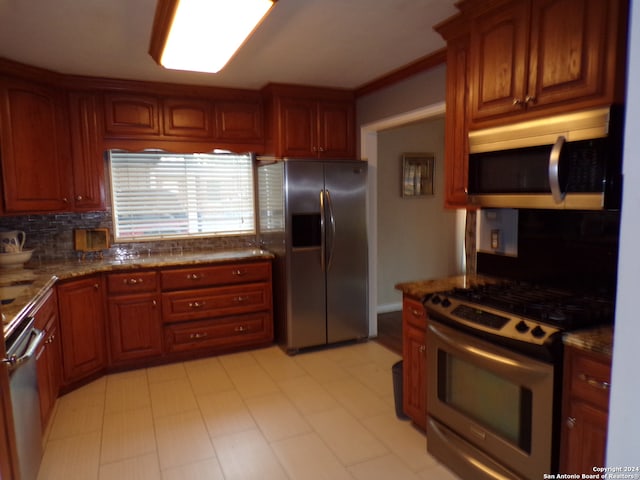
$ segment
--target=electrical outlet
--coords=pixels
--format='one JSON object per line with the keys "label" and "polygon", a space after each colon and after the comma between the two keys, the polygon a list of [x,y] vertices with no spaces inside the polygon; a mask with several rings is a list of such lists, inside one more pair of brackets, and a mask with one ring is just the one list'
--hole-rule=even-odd
{"label": "electrical outlet", "polygon": [[500,249],[500,230],[498,229],[492,229],[491,232],[490,243],[491,249],[496,250]]}

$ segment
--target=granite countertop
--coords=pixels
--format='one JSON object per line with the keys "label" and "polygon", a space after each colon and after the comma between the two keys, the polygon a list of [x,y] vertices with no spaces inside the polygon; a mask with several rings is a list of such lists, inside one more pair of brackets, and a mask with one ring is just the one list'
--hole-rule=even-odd
{"label": "granite countertop", "polygon": [[[221,262],[260,259],[270,259],[274,257],[272,253],[259,249],[232,249],[226,250],[185,253],[176,255],[161,254],[132,255],[84,261],[74,261],[55,263],[43,263],[39,265],[31,265],[27,264],[25,269],[32,281],[18,297],[10,303],[0,306],[3,316],[3,328],[5,338],[10,334],[17,323],[45,296],[48,291],[56,282],[92,274],[116,271],[202,264]],[[12,276],[16,271],[8,268],[4,273]],[[4,272],[0,269],[0,276]]]}
{"label": "granite countertop", "polygon": [[611,358],[613,346],[613,325],[602,326],[570,332],[563,334],[563,340],[564,344],[583,350],[603,354]]}
{"label": "granite countertop", "polygon": [[445,277],[436,279],[405,282],[396,284],[395,288],[404,294],[415,298],[422,301],[426,295],[431,293],[450,290],[454,288],[467,288],[490,283],[496,283],[501,280],[483,275],[459,275],[457,276]]}

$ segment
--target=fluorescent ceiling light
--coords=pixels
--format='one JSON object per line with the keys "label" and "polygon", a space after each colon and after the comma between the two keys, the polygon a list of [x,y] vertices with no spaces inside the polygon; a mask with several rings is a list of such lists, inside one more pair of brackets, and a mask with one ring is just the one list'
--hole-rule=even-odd
{"label": "fluorescent ceiling light", "polygon": [[150,54],[160,65],[170,69],[215,73],[222,69],[266,15],[276,0],[158,0],[150,47]]}

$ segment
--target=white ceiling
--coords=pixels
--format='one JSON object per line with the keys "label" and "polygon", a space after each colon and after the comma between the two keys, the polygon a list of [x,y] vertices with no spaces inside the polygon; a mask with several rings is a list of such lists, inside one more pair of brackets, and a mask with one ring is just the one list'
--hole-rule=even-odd
{"label": "white ceiling", "polygon": [[0,57],[63,73],[103,77],[256,89],[270,82],[318,85],[354,89],[444,47],[445,43],[431,27],[456,13],[455,0],[278,0],[268,17],[233,59],[218,74],[202,74],[166,70],[156,64],[148,54],[149,40],[157,0],[0,0]]}

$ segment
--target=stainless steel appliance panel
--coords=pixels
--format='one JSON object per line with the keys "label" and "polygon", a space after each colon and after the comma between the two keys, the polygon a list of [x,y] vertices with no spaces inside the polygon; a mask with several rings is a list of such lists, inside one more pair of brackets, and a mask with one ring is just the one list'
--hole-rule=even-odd
{"label": "stainless steel appliance panel", "polygon": [[357,161],[280,160],[260,163],[258,168],[259,238],[262,245],[275,254],[274,267],[274,285],[276,340],[289,354],[303,348],[368,337],[366,203],[366,163]]}
{"label": "stainless steel appliance panel", "polygon": [[325,222],[327,257],[327,330],[329,343],[364,337],[368,335],[367,301],[368,295],[367,281],[368,271],[367,237],[366,232],[366,179],[367,171],[364,164],[360,163],[325,163],[325,187],[329,220]]}
{"label": "stainless steel appliance panel", "polygon": [[[316,162],[286,162],[285,167],[285,208],[287,221],[286,242],[286,257],[288,290],[287,317],[287,348],[297,349],[326,343],[326,305],[325,274],[322,268],[323,252],[323,238],[302,239],[296,238],[292,227],[294,222],[301,218],[312,219],[306,223],[313,223],[314,219],[319,223],[321,218],[320,194],[324,186],[324,175],[323,164]],[[305,225],[306,232],[313,227]],[[321,230],[321,225],[315,225],[316,229]],[[302,231],[296,231],[296,235],[302,235]]]}
{"label": "stainless steel appliance panel", "polygon": [[[432,319],[427,329],[427,360],[428,450],[460,475],[467,475],[472,465],[478,469],[476,478],[503,479],[500,475],[485,475],[494,467],[483,464],[483,458],[490,457],[497,460],[505,470],[527,479],[542,478],[544,473],[552,472],[557,465],[557,447],[554,443],[553,426],[556,405],[554,401],[554,365],[536,360],[445,326]],[[474,459],[463,466],[455,460],[459,455],[461,443],[466,445],[467,453],[479,452]]]}
{"label": "stainless steel appliance panel", "polygon": [[37,382],[35,353],[44,336],[43,332],[37,330],[33,327],[34,319],[30,317],[10,346],[7,344],[7,358],[5,362],[9,368],[11,401],[14,421],[15,437],[20,475],[21,480],[36,480],[42,456],[42,429],[40,419],[39,395]]}

